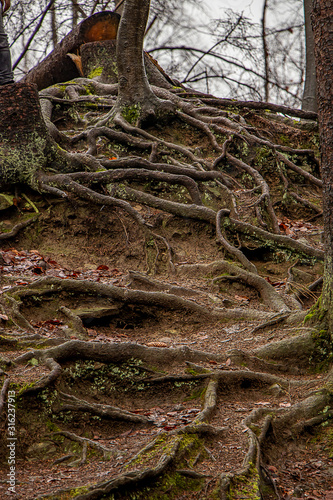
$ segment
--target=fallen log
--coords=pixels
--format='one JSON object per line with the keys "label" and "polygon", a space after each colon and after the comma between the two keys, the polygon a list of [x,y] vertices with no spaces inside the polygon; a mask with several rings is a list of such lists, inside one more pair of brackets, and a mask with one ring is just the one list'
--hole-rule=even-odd
{"label": "fallen log", "polygon": [[84,20],[74,29],[69,33],[63,39],[48,56],[30,71],[21,81],[23,83],[35,83],[40,91],[41,90],[55,84],[68,81],[81,75],[77,66],[73,60],[68,54],[79,55],[81,46],[87,43],[105,40],[115,40],[116,38],[120,18],[119,14],[109,11],[102,11]]}

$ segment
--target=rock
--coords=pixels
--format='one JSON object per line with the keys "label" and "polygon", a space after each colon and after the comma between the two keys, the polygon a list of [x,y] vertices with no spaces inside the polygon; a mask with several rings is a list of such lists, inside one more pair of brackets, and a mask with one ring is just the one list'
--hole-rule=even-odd
{"label": "rock", "polygon": [[3,193],[0,193],[0,210],[4,210],[8,208],[14,204],[14,197]]}
{"label": "rock", "polygon": [[46,442],[35,443],[29,447],[27,451],[27,455],[29,458],[36,459],[46,455],[53,455],[56,453],[57,449],[53,442],[49,441],[44,441]]}
{"label": "rock", "polygon": [[276,397],[280,396],[280,395],[284,394],[285,391],[282,389],[280,385],[276,383],[276,384],[271,385],[268,389],[268,393]]}

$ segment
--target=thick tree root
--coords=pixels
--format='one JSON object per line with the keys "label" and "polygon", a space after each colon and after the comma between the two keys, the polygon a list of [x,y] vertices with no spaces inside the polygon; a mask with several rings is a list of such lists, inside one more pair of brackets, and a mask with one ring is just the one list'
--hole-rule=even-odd
{"label": "thick tree root", "polygon": [[104,284],[72,279],[64,280],[57,278],[47,277],[36,281],[27,286],[21,287],[13,287],[7,292],[6,296],[12,300],[11,294],[15,293],[15,296],[22,299],[34,296],[41,297],[47,295],[57,294],[62,291],[74,294],[91,294],[111,299],[121,304],[126,304],[130,303],[140,305],[146,305],[157,308],[182,311],[197,315],[201,320],[216,320],[225,321],[231,319],[257,319],[265,317],[270,318],[272,314],[248,309],[208,308],[193,301],[167,293],[161,292],[147,292],[140,290],[133,290]]}
{"label": "thick tree root", "polygon": [[61,375],[62,369],[60,365],[52,358],[47,357],[43,359],[44,365],[50,370],[50,374],[41,378],[36,382],[27,387],[22,389],[19,394],[21,396],[33,393],[37,393],[50,385]]}
{"label": "thick tree root", "polygon": [[[208,264],[184,264],[176,266],[176,271],[178,275],[192,277],[205,276],[209,275],[212,276],[222,274],[224,275],[213,280],[213,285],[225,279],[238,280],[256,289],[265,303],[276,312],[289,312],[289,308],[281,295],[277,293],[273,286],[269,284],[266,280],[256,274],[243,269],[235,265],[223,260],[219,260]],[[230,276],[224,276],[227,272]]]}
{"label": "thick tree root", "polygon": [[32,218],[17,224],[13,227],[11,231],[3,233],[0,234],[0,241],[10,239],[14,237],[23,229],[27,227],[37,221],[38,217],[33,216],[35,217]]}
{"label": "thick tree root", "polygon": [[[208,378],[203,407],[191,423],[170,432],[163,432],[141,450],[124,465],[123,472],[109,480],[101,483],[88,485],[88,491],[74,496],[77,500],[97,499],[108,494],[125,491],[133,485],[151,484],[184,455],[185,451],[193,447],[196,437],[214,436],[221,441],[226,435],[227,429],[211,425],[209,421],[216,411],[219,386],[230,386],[245,382],[247,387],[253,383],[270,385],[278,384],[288,390],[292,381],[264,373],[241,370],[234,371],[214,370],[213,373],[202,374],[203,378]],[[325,390],[287,408],[259,408],[252,411],[242,422],[242,426],[248,437],[247,451],[241,468],[234,473],[222,474],[219,479],[220,498],[232,498],[233,493],[250,492],[249,485],[251,484],[251,498],[260,498],[261,482],[269,480],[269,475],[264,465],[262,451],[270,437],[277,435],[287,438],[298,435],[308,427],[321,423],[331,416],[332,411],[323,411],[332,405],[332,394]],[[114,348],[125,350],[123,346],[113,346],[109,344],[92,346],[89,342],[73,341],[64,345],[39,352],[41,359],[52,355],[59,362],[69,359],[88,359],[85,347],[89,350],[91,360],[120,362],[139,355],[130,349],[126,353],[126,358],[117,356]],[[107,418],[123,419],[139,423],[149,423],[147,419],[123,410],[105,405],[87,403],[69,394],[59,393],[63,401],[59,408],[63,410],[86,411]],[[106,457],[113,451],[100,444],[67,431],[54,432],[82,444],[82,456],[71,465],[80,465],[85,463],[88,445],[95,448]],[[200,479],[207,476],[190,470],[177,468],[183,475]],[[141,351],[140,359],[156,362],[156,357],[146,359],[144,352],[151,354],[151,349],[145,348]],[[194,358],[187,350],[186,358]],[[170,360],[164,358],[163,362],[169,364]],[[131,346],[126,343],[126,351]],[[159,380],[167,381],[164,376]],[[16,361],[23,361],[22,357]]]}

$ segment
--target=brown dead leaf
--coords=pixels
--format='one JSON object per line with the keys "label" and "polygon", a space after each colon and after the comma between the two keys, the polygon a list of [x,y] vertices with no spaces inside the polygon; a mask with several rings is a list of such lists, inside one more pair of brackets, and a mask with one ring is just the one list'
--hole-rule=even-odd
{"label": "brown dead leaf", "polygon": [[234,297],[235,299],[239,301],[248,302],[249,300],[249,298],[245,296],[241,296],[236,294]]}

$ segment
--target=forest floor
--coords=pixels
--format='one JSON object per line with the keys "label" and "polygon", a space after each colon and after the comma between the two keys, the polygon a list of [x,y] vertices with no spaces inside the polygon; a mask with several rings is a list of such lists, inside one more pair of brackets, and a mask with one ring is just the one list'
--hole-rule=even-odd
{"label": "forest floor", "polygon": [[[309,417],[303,409],[292,422],[282,420],[322,391],[330,365],[301,352],[284,358],[263,355],[267,346],[310,334],[312,327],[302,320],[320,296],[320,286],[308,288],[323,275],[323,259],[285,251],[229,233],[229,237],[255,265],[259,274],[295,313],[294,298],[299,298],[298,319],[288,321],[290,311],[280,311],[247,279],[227,270],[205,267],[217,262],[240,264],[220,245],[213,224],[187,216],[181,217],[137,200],[130,203],[152,228],[149,234],[123,209],[92,204],[75,196],[65,200],[18,186],[15,192],[8,192],[10,205],[0,211],[2,234],[38,211],[38,219],[14,236],[1,241],[0,261],[2,308],[0,316],[1,378],[10,380],[9,394],[1,399],[6,409],[11,400],[16,408],[15,438],[15,494],[8,490],[9,463],[5,457],[0,464],[0,497],[22,499],[116,498],[131,499],[281,499],[333,500],[333,425],[330,404],[318,406],[317,417]],[[286,174],[277,175],[267,149],[260,149],[256,156],[246,150],[247,161],[260,165],[269,182],[281,234],[321,251],[322,216],[312,208],[315,202],[320,206],[320,189],[292,174],[289,181],[304,202],[306,195],[313,205],[283,203],[280,185]],[[224,171],[236,181],[239,219],[253,221],[253,183],[235,167]],[[205,147],[205,159],[215,156],[203,133],[175,124],[164,132],[164,139]],[[159,182],[148,181],[134,186],[157,197],[188,204],[184,190]],[[223,196],[211,180],[205,184],[206,206],[223,206]],[[8,437],[9,414],[0,421],[4,438]],[[103,137],[99,147],[99,155],[109,147]],[[261,120],[251,111],[246,118],[257,123]],[[6,306],[14,300],[12,321]],[[129,153],[122,145],[115,159]],[[4,439],[1,450],[10,457]],[[280,139],[282,125],[276,125]]]}

